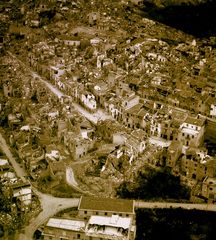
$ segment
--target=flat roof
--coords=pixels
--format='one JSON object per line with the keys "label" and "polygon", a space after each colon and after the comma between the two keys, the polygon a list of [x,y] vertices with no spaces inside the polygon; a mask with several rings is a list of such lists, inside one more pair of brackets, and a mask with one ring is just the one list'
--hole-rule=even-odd
{"label": "flat roof", "polygon": [[191,129],[183,127],[181,131],[183,133],[191,135],[195,135],[199,133],[200,132],[194,129]]}
{"label": "flat roof", "polygon": [[9,164],[8,160],[4,159],[0,159],[0,166],[8,165]]}
{"label": "flat roof", "polygon": [[96,216],[94,215],[90,217],[88,224],[94,224],[104,226],[117,227],[115,228],[121,227],[125,229],[128,229],[130,226],[131,222],[131,218],[127,217],[121,217],[118,215],[112,215],[111,217],[101,216]]}
{"label": "flat roof", "polygon": [[205,122],[205,119],[201,118],[199,118],[187,117],[185,121],[185,123],[187,123],[193,125],[199,126],[203,126]]}
{"label": "flat roof", "polygon": [[125,111],[126,113],[137,114],[139,113],[140,109],[142,106],[142,105],[143,104],[139,103],[134,106],[130,108]]}
{"label": "flat roof", "polygon": [[25,187],[29,188],[30,187],[31,189],[31,184],[29,183],[25,183],[23,182],[19,183],[21,182],[17,183],[16,183],[13,185],[12,186],[13,189],[23,188],[27,188]]}
{"label": "flat roof", "polygon": [[66,219],[54,218],[50,218],[46,225],[46,226],[50,227],[63,229],[68,230],[76,231],[80,231],[80,230],[85,228],[85,222],[81,220],[72,220]]}
{"label": "flat roof", "polygon": [[78,209],[81,210],[91,210],[98,211],[122,213],[134,213],[134,201],[132,200],[119,199],[105,198],[98,198],[94,197],[82,196],[79,203]]}
{"label": "flat roof", "polygon": [[18,190],[14,191],[13,196],[14,194],[14,198],[15,197],[26,195],[30,195],[32,193],[31,189],[20,189],[22,190]]}

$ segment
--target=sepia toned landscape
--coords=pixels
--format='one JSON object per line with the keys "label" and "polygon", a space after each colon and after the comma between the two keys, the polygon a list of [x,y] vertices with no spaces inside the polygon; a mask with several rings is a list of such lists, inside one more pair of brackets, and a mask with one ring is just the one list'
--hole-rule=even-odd
{"label": "sepia toned landscape", "polygon": [[9,240],[54,239],[76,239],[90,240],[103,239],[122,240],[181,239],[188,240],[215,239],[216,233],[216,50],[216,2],[204,0],[73,0],[1,0],[0,5],[0,239]]}

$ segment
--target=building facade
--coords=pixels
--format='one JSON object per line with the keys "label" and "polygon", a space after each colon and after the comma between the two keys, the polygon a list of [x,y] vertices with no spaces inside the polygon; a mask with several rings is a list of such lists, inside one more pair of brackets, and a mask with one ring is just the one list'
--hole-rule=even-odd
{"label": "building facade", "polygon": [[95,240],[109,239],[116,240],[134,240],[136,232],[135,221],[134,201],[132,200],[115,199],[105,198],[99,198],[82,196],[79,203],[78,208],[78,214],[75,219],[55,218],[50,218],[44,227],[43,232],[44,240],[53,239],[57,240],[70,239]]}

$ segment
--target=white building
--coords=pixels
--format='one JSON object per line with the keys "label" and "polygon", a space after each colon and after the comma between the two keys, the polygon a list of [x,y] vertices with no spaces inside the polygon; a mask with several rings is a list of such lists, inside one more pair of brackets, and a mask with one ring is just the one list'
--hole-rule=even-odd
{"label": "white building", "polygon": [[21,204],[21,208],[23,209],[29,205],[31,204],[32,200],[32,192],[31,185],[28,183],[18,183],[12,186],[13,192],[13,197],[20,200]]}
{"label": "white building", "polygon": [[88,239],[97,240],[109,239],[116,240],[134,240],[136,233],[135,217],[134,202],[133,200],[117,199],[109,198],[102,198],[90,197],[82,196],[79,203],[78,208],[78,214],[75,219],[57,218],[50,218],[43,228],[43,232],[44,240],[53,239],[77,239],[90,240]]}
{"label": "white building", "polygon": [[122,106],[124,110],[127,110],[131,108],[139,103],[139,98],[140,100],[139,96],[136,95],[135,92],[130,92],[132,93],[128,93],[123,99],[122,102]]}
{"label": "white building", "polygon": [[95,46],[102,42],[102,39],[101,39],[97,37],[94,38],[93,37],[90,41],[90,44],[94,46]]}
{"label": "white building", "polygon": [[214,103],[212,103],[210,107],[210,116],[212,117],[216,117],[216,102]]}
{"label": "white building", "polygon": [[84,106],[90,110],[94,111],[95,110],[97,109],[97,103],[94,95],[90,93],[86,93],[84,94],[85,93],[81,94],[81,102]]}
{"label": "white building", "polygon": [[182,142],[184,146],[198,147],[202,144],[204,135],[205,123],[205,119],[201,118],[187,117],[187,119],[181,125],[179,130],[180,130],[178,137],[178,140]]}

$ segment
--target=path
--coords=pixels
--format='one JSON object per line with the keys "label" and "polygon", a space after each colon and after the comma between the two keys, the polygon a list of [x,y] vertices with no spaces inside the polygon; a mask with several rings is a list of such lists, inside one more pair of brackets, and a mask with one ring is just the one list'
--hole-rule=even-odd
{"label": "path", "polygon": [[135,201],[135,208],[180,208],[190,210],[196,209],[197,210],[212,211],[216,211],[216,205],[214,204],[202,204],[184,203],[177,203],[159,202],[149,202],[139,201]]}
{"label": "path", "polygon": [[69,208],[74,207],[78,207],[79,199],[80,198],[57,198],[47,194],[44,194],[40,192],[35,190],[40,200],[43,211],[39,213],[39,215],[35,218],[30,221],[29,225],[25,227],[24,232],[24,234],[20,234],[19,239],[20,240],[28,240],[32,239],[34,232],[44,223],[51,217],[60,211]]}
{"label": "path", "polygon": [[[52,216],[58,212],[64,209],[72,207],[77,207],[78,205],[79,199],[77,198],[57,198],[47,194],[42,193],[37,190],[33,187],[33,190],[39,198],[41,203],[42,211],[37,217],[31,220],[29,225],[25,227],[24,232],[25,233],[20,234],[19,239],[20,240],[28,240],[32,239],[32,237],[37,228]],[[1,133],[0,134],[0,147],[7,157],[9,161],[13,167],[18,177],[19,177],[24,181],[26,181],[25,176],[27,175],[24,169],[22,169],[16,161],[11,152],[10,149]]]}
{"label": "path", "polygon": [[7,144],[2,134],[0,132],[0,147],[7,157],[15,171],[18,177],[22,179],[25,183],[26,181],[25,176],[27,176],[27,175],[24,169],[20,167],[20,166],[16,161],[16,160],[13,156],[8,145]]}
{"label": "path", "polygon": [[[20,240],[28,240],[32,239],[33,234],[36,229],[48,219],[59,211],[71,207],[77,207],[78,205],[79,199],[75,198],[67,198],[69,199],[61,198],[56,198],[50,195],[45,194],[38,192],[40,191],[35,190],[40,199],[42,208],[42,212],[35,218],[31,220],[29,225],[25,227],[25,233],[20,235]],[[198,204],[178,203],[156,202],[151,202],[135,201],[135,208],[175,208],[192,209],[210,211],[216,211],[216,205],[210,204]],[[112,117],[103,111],[99,110],[95,113],[90,113],[86,110],[77,104],[73,102],[75,109],[89,120],[95,123],[102,119],[109,119]],[[9,147],[8,147],[4,138],[0,134],[0,143],[3,150],[14,168],[16,172],[18,177],[24,178],[25,174],[24,170],[20,168],[20,167],[16,162],[10,151]],[[41,81],[59,98],[65,95],[50,83],[49,83],[43,78],[32,70],[15,56],[11,53],[8,54],[18,61],[20,64],[22,66],[31,73],[34,78],[38,77],[37,78]]]}
{"label": "path", "polygon": [[76,188],[78,187],[78,183],[76,181],[74,176],[73,169],[71,167],[67,167],[66,170],[66,180],[69,185],[73,187],[77,187]]}
{"label": "path", "polygon": [[[16,57],[15,55],[8,51],[8,54],[15,60],[26,70],[31,73],[32,77],[44,83],[49,90],[55,95],[59,98],[63,97],[65,94],[57,88],[50,83],[44,78],[37,73],[35,72],[28,66]],[[72,103],[72,104],[77,111],[87,119],[96,125],[99,120],[113,119],[112,116],[111,116],[101,109],[98,109],[95,113],[91,113],[76,103]]]}

